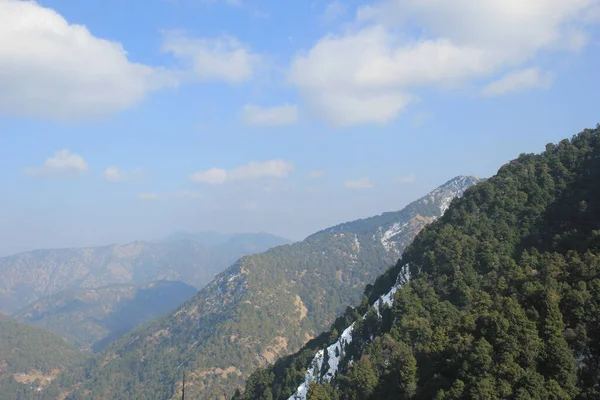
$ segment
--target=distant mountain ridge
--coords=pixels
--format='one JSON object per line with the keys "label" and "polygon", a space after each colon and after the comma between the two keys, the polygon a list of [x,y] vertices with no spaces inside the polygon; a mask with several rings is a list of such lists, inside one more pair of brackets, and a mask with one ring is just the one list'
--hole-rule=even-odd
{"label": "distant mountain ridge", "polygon": [[0,274],[3,278],[0,282],[0,311],[10,314],[39,299],[69,289],[89,289],[115,284],[141,285],[160,280],[181,281],[199,289],[212,280],[216,274],[222,271],[241,256],[266,250],[272,247],[290,241],[272,235],[260,234],[232,234],[224,240],[217,234],[204,233],[205,242],[210,241],[211,235],[215,237],[216,245],[203,244],[190,238],[165,242],[148,242],[138,241],[127,244],[85,248],[38,250],[0,258]]}
{"label": "distant mountain ridge", "polygon": [[197,289],[181,282],[160,281],[140,286],[118,284],[92,289],[73,289],[60,292],[33,302],[13,315],[18,321],[46,329],[66,339],[84,350],[99,350],[137,326],[159,317],[174,309],[196,293]]}
{"label": "distant mountain ridge", "polygon": [[273,248],[263,253],[243,257],[177,310],[161,319],[134,331],[108,347],[99,357],[69,399],[89,398],[94,399],[111,399],[117,396],[170,399],[178,398],[181,367],[186,369],[188,382],[185,396],[191,399],[223,399],[232,395],[235,388],[243,385],[245,377],[257,367],[274,361],[278,356],[296,351],[309,339],[329,326],[335,317],[349,305],[360,302],[364,285],[372,281],[388,267],[394,264],[404,248],[425,225],[442,215],[450,201],[479,180],[473,177],[457,177],[402,210],[325,229],[297,243]]}

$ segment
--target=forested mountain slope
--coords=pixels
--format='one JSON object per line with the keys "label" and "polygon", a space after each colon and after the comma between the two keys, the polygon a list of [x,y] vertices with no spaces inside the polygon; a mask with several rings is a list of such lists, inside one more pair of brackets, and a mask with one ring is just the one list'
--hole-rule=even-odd
{"label": "forested mountain slope", "polygon": [[200,289],[213,279],[217,273],[221,272],[242,256],[263,251],[277,245],[288,243],[288,240],[265,234],[242,234],[222,235],[211,233],[158,242],[135,242],[125,245],[115,245],[100,247],[64,249],[38,250],[0,258],[0,274],[3,278],[0,282],[0,311],[10,314],[41,298],[69,289],[85,289],[96,288],[118,283],[122,284],[141,285],[160,280],[180,281]]}
{"label": "forested mountain slope", "polygon": [[140,286],[118,284],[92,289],[81,289],[67,290],[38,300],[13,315],[18,321],[46,329],[64,338],[71,343],[85,350],[99,350],[139,325],[162,316],[176,308],[198,292],[195,288],[180,282],[160,281]]}
{"label": "forested mountain slope", "polygon": [[340,225],[317,233],[298,243],[274,248],[264,253],[242,258],[175,312],[141,329],[135,330],[105,350],[85,372],[87,379],[77,387],[69,399],[112,399],[118,397],[132,399],[162,399],[179,398],[182,371],[187,370],[186,399],[217,399],[231,396],[235,388],[240,387],[249,373],[257,367],[273,362],[278,356],[296,351],[310,338],[330,325],[334,317],[349,304],[358,304],[363,287],[396,261],[403,249],[424,225],[440,216],[453,198],[462,194],[466,188],[479,180],[471,177],[457,177],[401,211]]}
{"label": "forested mountain slope", "polygon": [[59,393],[58,386],[52,382],[58,377],[60,372],[72,367],[83,360],[84,354],[60,338],[50,333],[37,328],[21,324],[9,317],[0,314],[0,400],[33,399],[53,400],[58,398]]}
{"label": "forested mountain slope", "polygon": [[467,191],[461,199],[455,201],[443,217],[423,230],[406,250],[398,264],[380,277],[373,286],[367,287],[365,301],[336,322],[336,330],[323,334],[295,355],[280,360],[270,369],[256,371],[248,381],[245,394],[237,394],[234,399],[305,399],[318,400],[335,399],[600,399],[600,126],[554,145],[549,144],[541,155],[525,154],[501,168],[497,175]]}

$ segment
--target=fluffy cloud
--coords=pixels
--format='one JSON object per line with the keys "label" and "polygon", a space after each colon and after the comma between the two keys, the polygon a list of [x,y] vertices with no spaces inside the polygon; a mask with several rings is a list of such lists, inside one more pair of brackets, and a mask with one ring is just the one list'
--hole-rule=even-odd
{"label": "fluffy cloud", "polygon": [[0,114],[66,119],[94,117],[115,113],[142,101],[152,92],[177,85],[183,82],[223,81],[233,83],[245,81],[252,77],[260,59],[235,38],[228,37],[214,38],[190,38],[178,33],[166,33],[163,38],[163,51],[171,53],[183,66],[171,69],[150,66],[130,61],[121,43],[96,37],[83,25],[70,23],[60,14],[33,1],[9,0],[0,0]]}
{"label": "fluffy cloud", "polygon": [[196,172],[190,175],[190,180],[194,183],[216,185],[235,181],[254,180],[264,178],[285,178],[292,172],[294,168],[293,164],[282,160],[269,160],[271,161],[259,162],[253,161],[246,165],[240,166],[228,171],[220,168],[214,168],[204,171]]}
{"label": "fluffy cloud", "polygon": [[543,87],[547,87],[551,85],[553,80],[552,74],[542,72],[536,68],[530,68],[507,74],[499,80],[492,82],[485,87],[482,92],[486,96],[498,96],[513,92],[523,91],[530,88]]}
{"label": "fluffy cloud", "polygon": [[0,0],[0,113],[15,115],[29,115],[64,118],[94,116],[116,112],[140,101],[151,91],[175,84],[169,75],[164,71],[129,61],[122,44],[94,37],[84,25],[70,24],[59,14],[34,2],[13,0]]}
{"label": "fluffy cloud", "polygon": [[214,185],[218,184],[222,184],[226,182],[228,178],[228,174],[226,170],[217,168],[213,168],[206,171],[200,171],[193,173],[190,177],[191,180],[196,183],[202,183]]}
{"label": "fluffy cloud", "polygon": [[408,174],[408,175],[400,177],[397,180],[396,178],[396,183],[403,184],[410,184],[415,183],[416,179],[416,175],[413,173]]}
{"label": "fluffy cloud", "polygon": [[140,169],[136,169],[130,172],[126,172],[115,166],[108,166],[104,171],[102,175],[103,179],[109,182],[123,182],[142,178],[144,172]]}
{"label": "fluffy cloud", "polygon": [[164,32],[163,51],[171,53],[176,57],[184,61],[194,74],[189,77],[201,81],[225,81],[231,83],[238,83],[249,80],[253,75],[260,62],[260,57],[254,53],[234,37],[225,36],[218,38],[190,38],[179,32]]}
{"label": "fluffy cloud", "polygon": [[369,178],[360,178],[362,179],[352,180],[348,180],[344,182],[344,186],[347,188],[355,190],[360,190],[370,188],[374,186],[372,182]]}
{"label": "fluffy cloud", "polygon": [[44,162],[42,166],[38,167],[30,167],[25,169],[25,172],[29,175],[44,178],[69,178],[82,176],[87,172],[88,168],[87,164],[83,158],[79,154],[71,153],[67,148],[62,150],[58,151]]}
{"label": "fluffy cloud", "polygon": [[296,105],[287,105],[265,108],[252,105],[247,105],[243,107],[242,116],[242,120],[246,125],[255,126],[275,127],[295,124],[298,120],[298,110]]}
{"label": "fluffy cloud", "polygon": [[358,9],[354,26],[340,35],[328,35],[317,42],[308,52],[297,54],[290,67],[288,78],[304,95],[312,109],[332,124],[341,126],[363,123],[385,123],[396,117],[414,98],[415,89],[427,87],[454,87],[488,78],[520,66],[533,59],[542,51],[579,50],[585,43],[585,13],[597,4],[599,0],[556,0],[534,1],[510,0],[429,0],[385,0],[373,5]]}

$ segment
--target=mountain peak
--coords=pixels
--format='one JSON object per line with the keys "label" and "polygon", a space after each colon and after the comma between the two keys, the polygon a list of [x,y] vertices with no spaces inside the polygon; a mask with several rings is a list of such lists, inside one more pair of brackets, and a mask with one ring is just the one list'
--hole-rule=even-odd
{"label": "mountain peak", "polygon": [[435,189],[419,200],[426,204],[436,204],[439,208],[440,212],[439,216],[443,215],[450,205],[453,199],[457,197],[461,197],[466,190],[470,187],[483,180],[482,179],[474,176],[467,176],[461,175],[452,179]]}

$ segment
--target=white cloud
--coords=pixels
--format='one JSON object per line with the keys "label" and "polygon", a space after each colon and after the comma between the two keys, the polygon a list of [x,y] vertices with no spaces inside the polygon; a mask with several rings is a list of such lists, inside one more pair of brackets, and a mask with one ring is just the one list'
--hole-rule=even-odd
{"label": "white cloud", "polygon": [[400,177],[396,180],[396,183],[403,184],[410,184],[415,183],[416,179],[416,175],[414,173],[410,173],[410,174]]}
{"label": "white cloud", "polygon": [[216,185],[234,181],[253,180],[264,178],[285,178],[292,172],[294,168],[293,164],[282,160],[269,160],[271,161],[259,162],[253,161],[246,165],[240,166],[228,171],[220,168],[213,168],[206,171],[202,171],[196,172],[190,175],[190,180],[195,183]]}
{"label": "white cloud", "polygon": [[238,83],[250,80],[261,61],[260,57],[235,38],[228,36],[217,38],[191,38],[184,35],[180,32],[170,31],[164,33],[162,50],[170,53],[187,63],[193,74],[193,78],[200,81],[223,81],[231,83]]}
{"label": "white cloud", "polygon": [[196,183],[204,183],[213,185],[226,183],[228,176],[227,171],[217,168],[213,168],[206,171],[201,171],[193,173],[190,177],[191,180]]}
{"label": "white cloud", "polygon": [[249,80],[261,62],[261,58],[236,39],[226,36],[215,38],[191,38],[176,32],[164,33],[162,49],[181,61],[182,68],[164,68],[146,65],[130,61],[126,51],[121,43],[96,37],[86,26],[69,22],[60,14],[33,1],[9,0],[0,0],[0,114],[61,119],[76,119],[102,116],[121,111],[144,100],[150,93],[186,82],[226,81],[233,84]]}
{"label": "white cloud", "polygon": [[30,167],[25,169],[25,171],[28,175],[45,178],[69,178],[82,176],[87,172],[88,168],[87,164],[83,158],[79,154],[71,153],[67,148],[62,150],[58,151],[51,157],[46,160],[41,167]]}
{"label": "white cloud", "polygon": [[338,0],[334,0],[326,4],[322,15],[322,19],[327,23],[331,23],[334,22],[340,18],[345,14],[347,9],[346,5]]}
{"label": "white cloud", "polygon": [[146,201],[158,200],[173,199],[202,199],[203,197],[202,193],[195,191],[186,190],[178,192],[170,193],[145,193],[138,195],[138,199]]}
{"label": "white cloud", "polygon": [[348,180],[344,182],[344,186],[350,189],[356,190],[360,190],[370,188],[374,186],[372,182],[369,178],[360,178],[362,179],[352,180]]}
{"label": "white cloud", "polygon": [[0,113],[22,116],[27,115],[57,118],[87,117],[113,113],[124,109],[144,99],[150,92],[177,83],[166,71],[129,61],[126,52],[120,43],[97,38],[83,25],[70,24],[59,14],[32,1],[0,0]]}
{"label": "white cloud", "polygon": [[265,177],[281,178],[285,178],[292,172],[294,168],[293,164],[282,160],[272,160],[264,162],[251,162],[246,165],[238,167],[228,173],[228,180],[248,180],[257,179]]}
{"label": "white cloud", "polygon": [[139,169],[139,168],[134,170],[130,172],[126,172],[115,166],[108,166],[104,171],[102,175],[103,179],[109,182],[122,182],[139,179],[143,177],[143,170]]}
{"label": "white cloud", "polygon": [[123,181],[126,179],[125,175],[118,167],[112,166],[106,168],[103,174],[103,178],[108,181],[113,182],[118,182]]}
{"label": "white cloud", "polygon": [[530,68],[514,72],[508,74],[496,81],[492,82],[485,87],[482,92],[486,96],[498,96],[513,92],[517,92],[538,87],[548,87],[552,84],[553,78],[552,74],[543,72],[536,68]]}
{"label": "white cloud", "polygon": [[317,179],[322,177],[325,175],[325,171],[321,170],[310,170],[308,176],[313,179]]}
{"label": "white cloud", "polygon": [[385,123],[394,118],[415,99],[414,93],[417,88],[431,88],[458,87],[500,74],[531,61],[542,51],[579,50],[585,43],[585,12],[598,4],[598,0],[554,0],[534,1],[512,0],[385,0],[358,10],[354,24],[340,35],[328,35],[319,40],[308,52],[296,54],[288,74],[289,81],[300,89],[312,110],[332,124],[340,126],[364,123]]}
{"label": "white cloud", "polygon": [[298,120],[298,110],[296,105],[289,105],[285,105],[267,108],[251,105],[244,106],[242,113],[242,120],[246,125],[255,126],[275,127],[295,124]]}

